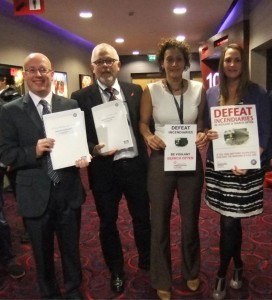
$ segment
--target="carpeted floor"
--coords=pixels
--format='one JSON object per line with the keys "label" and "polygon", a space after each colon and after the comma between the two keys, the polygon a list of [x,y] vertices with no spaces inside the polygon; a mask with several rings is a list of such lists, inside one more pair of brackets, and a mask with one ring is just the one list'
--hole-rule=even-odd
{"label": "carpeted floor", "polygon": [[[111,291],[109,285],[110,276],[102,257],[98,235],[99,224],[91,193],[89,190],[87,200],[83,207],[83,212],[81,236],[81,249],[83,273],[83,282],[82,287],[87,299],[157,299],[155,291],[150,287],[149,273],[137,269],[138,258],[134,243],[131,220],[127,210],[125,199],[121,201],[119,217],[119,225],[125,259],[126,285],[125,293],[116,297]],[[266,187],[265,191],[264,212],[261,216],[243,220],[244,235],[243,250],[243,257],[245,265],[244,275],[245,279],[243,286],[239,291],[228,289],[227,299],[272,299],[272,189]],[[172,299],[210,299],[218,264],[219,216],[208,208],[202,200],[202,204],[199,224],[201,236],[201,285],[199,291],[192,293],[185,287],[180,269],[180,220],[178,212],[178,204],[175,198],[172,214],[171,232],[173,280]],[[26,269],[26,276],[18,280],[6,277],[4,289],[0,291],[0,299],[39,299],[39,294],[35,274],[35,267],[31,251],[31,246],[20,244],[20,235],[23,230],[21,219],[16,213],[16,204],[11,193],[6,193],[5,211],[11,227],[14,250],[17,256],[17,261],[24,265]],[[55,259],[57,270],[57,278],[62,286],[61,266],[59,254],[56,250]],[[82,177],[87,189],[86,174],[83,170]],[[228,275],[232,276],[232,266]],[[0,271],[0,276],[4,276],[3,271]]]}

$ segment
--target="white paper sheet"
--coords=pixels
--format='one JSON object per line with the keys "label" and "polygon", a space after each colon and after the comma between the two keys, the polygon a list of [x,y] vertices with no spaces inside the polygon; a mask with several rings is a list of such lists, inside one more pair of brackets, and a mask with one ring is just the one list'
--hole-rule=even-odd
{"label": "white paper sheet", "polygon": [[53,166],[53,169],[59,169],[76,165],[75,164],[75,161],[81,158],[85,158],[90,162],[90,157],[87,143],[86,132],[84,116],[84,112],[83,112],[79,108],[75,109],[69,110],[48,114],[43,116],[44,124],[47,137],[55,139],[55,144],[53,149],[50,154]]}
{"label": "white paper sheet", "polygon": [[133,146],[131,134],[129,128],[126,110],[123,103],[119,100],[115,100],[93,107],[92,110],[93,116],[99,143],[105,144],[105,148],[104,146],[101,150],[102,154],[103,153],[116,149],[119,150],[131,147]]}

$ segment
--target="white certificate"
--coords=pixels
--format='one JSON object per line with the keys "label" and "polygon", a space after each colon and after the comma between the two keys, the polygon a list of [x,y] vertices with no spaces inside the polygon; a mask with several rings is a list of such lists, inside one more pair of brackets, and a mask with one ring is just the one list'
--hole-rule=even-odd
{"label": "white certificate", "polygon": [[165,139],[164,141],[166,145],[164,156],[164,171],[190,171],[196,169],[196,143],[195,145],[196,137],[196,124],[172,124],[170,125],[165,125],[164,128]]}
{"label": "white certificate", "polygon": [[50,154],[54,170],[72,166],[74,166],[76,160],[83,158],[87,159],[87,161],[90,161],[89,151],[87,142],[84,116],[84,112],[83,112],[79,108],[48,114],[43,116],[44,124],[47,137],[55,139],[55,144]]}
{"label": "white certificate", "polygon": [[127,113],[123,103],[119,100],[115,100],[93,107],[92,110],[93,116],[98,139],[99,143],[102,143],[106,145],[100,150],[104,153],[115,149],[119,150],[131,147],[133,147],[132,139],[128,123]]}
{"label": "white certificate", "polygon": [[211,119],[212,129],[218,132],[219,138],[214,140],[213,139],[214,166],[215,170],[230,170],[236,166],[241,169],[253,169],[260,168],[260,158],[259,145],[256,110],[255,105],[234,105],[228,106],[211,107]]}

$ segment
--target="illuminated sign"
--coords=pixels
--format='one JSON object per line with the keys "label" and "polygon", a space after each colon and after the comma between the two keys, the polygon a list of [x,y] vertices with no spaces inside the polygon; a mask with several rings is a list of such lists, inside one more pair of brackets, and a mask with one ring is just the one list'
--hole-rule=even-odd
{"label": "illuminated sign", "polygon": [[44,0],[13,0],[14,6],[14,14],[17,15],[40,14],[44,12]]}
{"label": "illuminated sign", "polygon": [[207,77],[206,78],[207,82],[208,80],[208,87],[210,88],[214,86],[218,85],[219,79],[219,73],[217,72],[213,73],[209,73]]}
{"label": "illuminated sign", "polygon": [[156,59],[156,55],[152,55],[154,54],[150,55],[152,54],[146,56],[148,56],[148,61],[155,61]]}

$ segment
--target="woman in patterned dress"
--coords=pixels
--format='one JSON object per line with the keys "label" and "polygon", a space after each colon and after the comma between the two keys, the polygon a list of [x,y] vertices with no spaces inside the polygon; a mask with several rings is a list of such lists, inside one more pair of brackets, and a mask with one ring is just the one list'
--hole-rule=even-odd
{"label": "woman in patterned dress", "polygon": [[[205,201],[209,207],[220,214],[220,262],[213,294],[213,298],[217,300],[225,298],[226,294],[226,276],[229,264],[233,258],[234,270],[229,286],[234,289],[239,289],[242,285],[243,263],[241,254],[242,236],[242,232],[241,219],[257,215],[263,212],[263,184],[266,149],[268,145],[270,129],[270,117],[269,102],[267,93],[263,88],[249,80],[249,73],[246,55],[242,47],[236,44],[231,44],[224,49],[219,64],[219,85],[211,88],[207,92],[208,107],[227,105],[254,104],[256,107],[259,141],[259,145],[262,167],[259,169],[253,169],[247,170],[239,168],[239,161],[231,170],[225,171],[215,171],[214,167],[212,147],[212,143],[210,143],[207,154],[206,177],[206,194]],[[211,140],[218,138],[218,134],[215,130],[211,129],[207,132],[208,139]]]}

